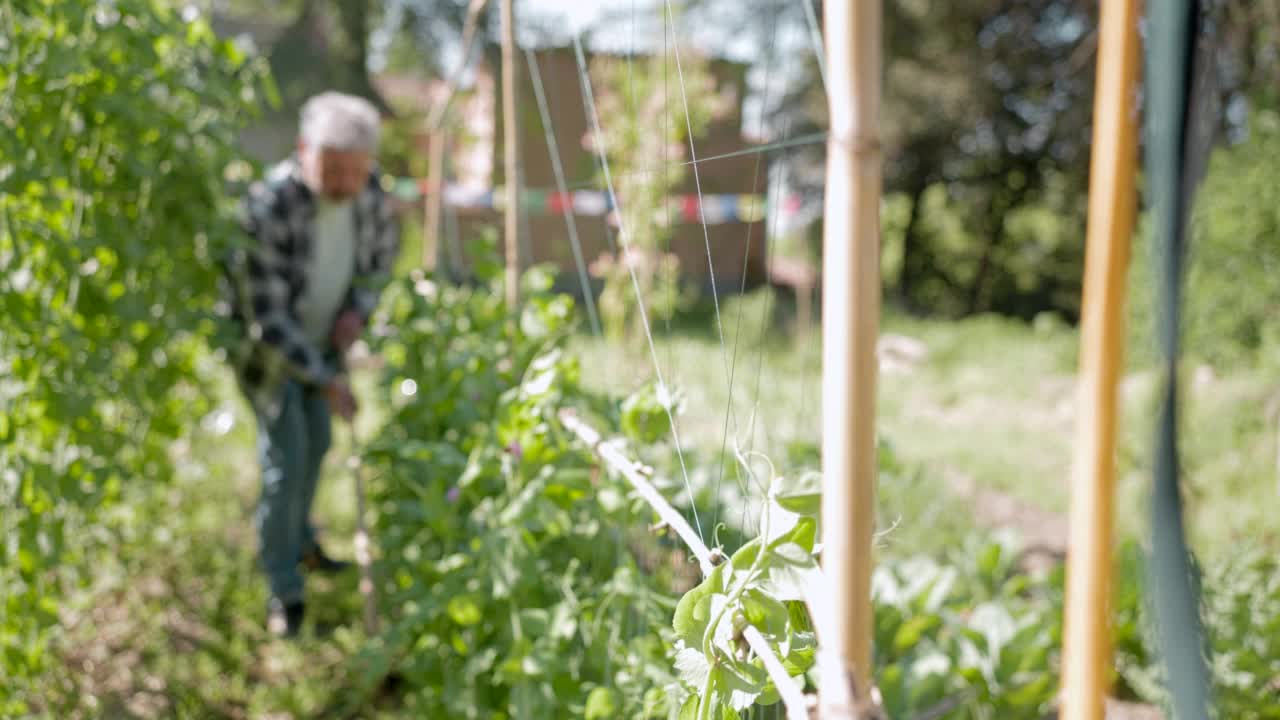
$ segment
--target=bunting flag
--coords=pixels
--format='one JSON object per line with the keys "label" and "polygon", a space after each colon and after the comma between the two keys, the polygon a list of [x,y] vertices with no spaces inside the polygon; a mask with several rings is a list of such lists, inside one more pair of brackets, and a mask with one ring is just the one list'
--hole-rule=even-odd
{"label": "bunting flag", "polygon": [[572,208],[576,214],[592,216],[604,215],[611,208],[608,196],[605,192],[597,191],[582,191],[572,194]]}
{"label": "bunting flag", "polygon": [[[667,201],[668,216],[675,222],[716,224],[761,222],[767,215],[766,198],[758,194],[671,195]],[[526,188],[521,197],[520,206],[531,213],[560,214],[568,210],[583,216],[607,216],[614,208],[608,193],[594,189],[580,190],[564,193],[540,189]],[[504,210],[505,194],[503,186],[491,187],[446,183],[443,189],[443,204],[454,208],[472,210]],[[428,179],[387,177],[383,178],[383,188],[404,201],[414,201],[434,191]],[[789,196],[778,204],[784,214],[796,214],[801,204],[799,196]]]}

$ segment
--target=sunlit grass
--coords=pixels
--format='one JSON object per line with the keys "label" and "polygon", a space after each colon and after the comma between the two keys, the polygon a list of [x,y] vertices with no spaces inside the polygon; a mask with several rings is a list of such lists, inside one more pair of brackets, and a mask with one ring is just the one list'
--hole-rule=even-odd
{"label": "sunlit grass", "polygon": [[[1003,492],[1044,511],[1063,514],[1068,510],[1072,449],[1076,432],[1075,381],[1078,336],[1074,329],[1048,321],[1033,325],[996,317],[979,317],[958,321],[920,320],[889,312],[881,331],[920,340],[927,352],[917,364],[883,370],[879,378],[878,430],[904,465],[919,475],[920,500],[896,485],[898,506],[943,507],[965,517],[972,511],[943,490],[949,477],[972,478],[980,487]],[[683,393],[687,404],[679,421],[682,445],[709,457],[734,440],[784,461],[795,444],[818,445],[821,431],[821,348],[816,333],[798,338],[785,326],[762,325],[763,297],[758,293],[723,303],[721,315],[727,336],[722,346],[710,317],[701,331],[655,329],[656,355],[665,380]],[[1270,510],[1280,479],[1276,450],[1279,403],[1269,380],[1257,371],[1237,371],[1219,378],[1189,364],[1182,439],[1189,524],[1197,547],[1212,557],[1242,540],[1280,542],[1280,522]],[[1124,534],[1144,533],[1154,426],[1154,373],[1142,367],[1130,367],[1121,387],[1122,422],[1118,440],[1117,523]],[[655,377],[654,362],[644,341],[619,344],[583,335],[573,345],[582,358],[584,381],[594,388],[624,394]],[[910,515],[903,512],[899,532],[913,525]]]}

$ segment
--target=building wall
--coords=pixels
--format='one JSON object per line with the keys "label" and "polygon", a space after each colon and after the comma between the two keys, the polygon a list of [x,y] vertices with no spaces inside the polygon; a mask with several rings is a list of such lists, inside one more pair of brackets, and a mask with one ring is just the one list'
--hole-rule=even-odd
{"label": "building wall", "polygon": [[[677,224],[670,240],[671,251],[679,257],[685,281],[707,288],[712,284],[711,266],[717,291],[737,291],[745,282],[750,287],[764,279],[766,248],[765,222],[708,225],[705,232],[698,223]],[[577,65],[570,49],[542,50],[536,55],[560,156],[570,188],[604,187],[597,183],[597,160],[588,143],[589,123],[584,106]],[[745,93],[745,66],[719,61],[710,66],[720,92],[730,92],[736,99],[729,111],[711,121],[706,132],[694,142],[700,159],[749,148],[741,133],[741,100]],[[553,167],[529,75],[521,62],[519,79],[522,162],[526,188],[553,190],[556,184]],[[756,154],[709,161],[698,166],[703,194],[763,194],[767,185],[767,165]],[[577,273],[563,215],[532,214],[528,218],[522,262],[554,262],[566,274]],[[578,215],[576,221],[587,264],[610,249],[614,240],[603,218]],[[502,213],[491,211],[459,212],[457,230],[465,240],[485,225],[501,228]],[[697,191],[691,168],[677,192],[690,195]],[[501,149],[493,155],[495,185],[501,184],[503,162]],[[485,126],[500,141],[502,133],[500,116],[498,122]],[[485,125],[479,118],[467,122]],[[495,116],[501,106],[494,101]]]}

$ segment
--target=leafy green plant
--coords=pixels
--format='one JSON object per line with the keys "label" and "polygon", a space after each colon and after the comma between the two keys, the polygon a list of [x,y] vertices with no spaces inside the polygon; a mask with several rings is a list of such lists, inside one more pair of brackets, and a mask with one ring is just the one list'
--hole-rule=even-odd
{"label": "leafy green plant", "polygon": [[678,392],[655,384],[646,384],[623,400],[621,407],[621,429],[630,440],[642,445],[649,445],[666,441],[670,436],[673,418],[681,412],[683,400]]}
{"label": "leafy green plant", "polygon": [[[817,504],[808,502],[806,489],[790,487],[770,469],[770,477],[765,487],[772,498],[762,510],[761,535],[738,549],[729,560],[715,567],[702,583],[682,596],[674,614],[676,665],[692,693],[681,710],[681,719],[731,716],[754,705],[770,706],[781,699],[760,658],[751,656],[742,632],[749,625],[757,628],[793,676],[801,676],[813,665],[816,641],[803,601],[804,572],[817,568],[813,555],[817,529]],[[744,458],[743,464],[754,480],[756,476]],[[785,505],[804,513],[790,512]]]}
{"label": "leafy green plant", "polygon": [[1047,584],[1034,582],[1016,569],[1012,543],[984,541],[975,538],[944,561],[920,557],[881,564],[874,575],[876,678],[890,716],[910,717],[946,710],[946,717],[1039,718],[1047,710],[1058,688],[1055,659],[1060,640],[1060,607]]}
{"label": "leafy green plant", "polygon": [[[1280,262],[1280,246],[1273,240],[1280,229],[1280,213],[1276,209],[1280,193],[1274,170],[1280,154],[1280,113],[1270,109],[1256,111],[1249,119],[1249,136],[1244,142],[1215,150],[1199,190],[1191,223],[1183,320],[1184,343],[1190,354],[1220,367],[1268,366],[1278,339],[1273,321],[1280,296],[1270,279]],[[1156,258],[1152,255],[1148,232],[1141,232],[1131,275],[1131,333],[1138,360],[1149,361],[1155,346]]]}
{"label": "leafy green plant", "polygon": [[[1260,548],[1243,548],[1228,560],[1203,570],[1201,575],[1202,611],[1213,661],[1211,665],[1217,713],[1221,717],[1259,719],[1280,717],[1280,643],[1275,632],[1280,625],[1280,565],[1271,554]],[[1116,605],[1116,668],[1119,689],[1128,696],[1166,706],[1168,699],[1163,669],[1146,598],[1147,589],[1146,553],[1135,543],[1127,543],[1120,551]]]}
{"label": "leafy green plant", "polygon": [[217,40],[204,20],[180,18],[177,9],[159,0],[123,0],[103,5],[55,0],[44,3],[1,3],[0,92],[0,308],[6,320],[0,346],[0,600],[0,714],[22,714],[30,705],[24,682],[44,670],[44,651],[65,586],[80,581],[113,529],[101,510],[118,499],[125,482],[163,482],[171,473],[169,446],[188,431],[208,399],[193,373],[194,357],[215,332],[216,259],[239,232],[224,209],[224,171],[238,159],[236,131],[267,91],[262,63],[246,58],[233,43]]}
{"label": "leafy green plant", "polygon": [[[660,574],[639,568],[627,528],[645,526],[647,509],[599,469],[589,451],[574,444],[555,416],[559,408],[573,403],[587,409],[601,404],[577,387],[577,362],[559,348],[574,319],[570,297],[547,294],[546,274],[536,270],[525,276],[526,297],[519,320],[512,323],[498,293],[486,285],[468,288],[440,285],[427,276],[391,287],[383,319],[387,331],[379,346],[388,362],[383,388],[390,398],[391,417],[366,455],[377,476],[373,485],[383,593],[396,623],[377,659],[362,665],[376,670],[394,663],[409,688],[403,700],[406,710],[429,716],[489,718],[495,715],[530,717],[669,717],[668,689],[677,690],[660,631],[674,607]],[[361,682],[368,690],[376,679],[376,671]]]}

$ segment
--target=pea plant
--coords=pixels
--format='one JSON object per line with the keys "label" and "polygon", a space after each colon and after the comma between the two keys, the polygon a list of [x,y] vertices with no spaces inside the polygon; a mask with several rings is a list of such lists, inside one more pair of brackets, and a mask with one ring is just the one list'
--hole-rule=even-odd
{"label": "pea plant", "polygon": [[[683,593],[674,591],[682,567],[650,561],[656,552],[686,557],[671,539],[650,534],[656,512],[632,487],[565,428],[558,413],[568,406],[623,438],[627,452],[661,456],[681,395],[649,384],[623,399],[595,395],[580,386],[578,362],[563,346],[575,320],[572,300],[549,292],[550,276],[538,268],[526,274],[524,308],[513,317],[495,289],[498,264],[482,264],[481,284],[460,288],[424,275],[395,284],[384,303],[378,351],[388,360],[380,387],[390,416],[365,455],[373,469],[381,586],[394,624],[389,635],[366,651],[356,685],[368,689],[392,666],[406,679],[404,702],[410,711],[455,717],[560,717],[737,718],[779,703],[783,694],[746,635],[756,632],[795,687],[814,693],[817,633],[805,600],[821,551],[819,479],[813,471],[782,476],[762,455],[738,456],[743,473],[760,498],[758,532],[730,548],[712,549],[721,561]],[[877,673],[886,711],[904,717],[940,710],[965,716],[1036,717],[1052,700],[1053,603],[1015,568],[1013,550],[997,542],[967,547],[949,564],[914,558],[884,561],[875,574]]]}
{"label": "pea plant", "polygon": [[585,392],[578,384],[578,364],[562,347],[574,317],[572,299],[548,293],[549,275],[538,269],[525,276],[526,294],[521,314],[513,319],[492,286],[456,287],[423,276],[391,287],[382,320],[387,330],[378,345],[388,362],[382,386],[390,415],[385,428],[365,453],[373,469],[381,586],[395,624],[387,639],[359,665],[368,671],[358,685],[371,689],[379,672],[393,665],[406,681],[405,707],[430,717],[487,718],[498,715],[528,717],[672,717],[671,705],[684,697],[667,658],[666,626],[675,604],[664,586],[663,573],[639,566],[636,549],[648,539],[632,531],[647,521],[646,508],[599,470],[596,461],[559,426],[555,411],[568,404],[617,418],[616,404]]}
{"label": "pea plant", "polygon": [[[766,670],[764,658],[752,654],[744,634],[747,627],[755,627],[781,661],[788,675],[801,678],[813,666],[816,642],[813,626],[804,604],[806,579],[816,569],[815,550],[819,504],[811,474],[792,484],[777,476],[767,460],[769,479],[763,488],[768,499],[761,513],[760,536],[741,546],[728,560],[717,565],[701,584],[685,594],[678,603],[672,625],[676,633],[675,662],[683,682],[694,691],[681,709],[681,718],[720,718],[756,706],[771,706],[781,699],[779,688]],[[758,479],[746,458],[740,458],[750,478]]]}
{"label": "pea plant", "polygon": [[127,484],[164,482],[171,474],[170,445],[188,433],[208,399],[193,365],[217,329],[214,312],[218,255],[239,233],[225,206],[224,172],[242,160],[236,148],[238,130],[262,100],[271,97],[263,63],[245,57],[233,43],[217,39],[208,24],[162,2],[131,0],[103,3],[51,0],[39,3],[0,3],[0,243],[0,409],[0,678],[0,715],[24,715],[32,709],[29,682],[48,670],[47,644],[68,591],[89,577],[95,555],[109,549],[127,527],[127,513],[110,513]]}

